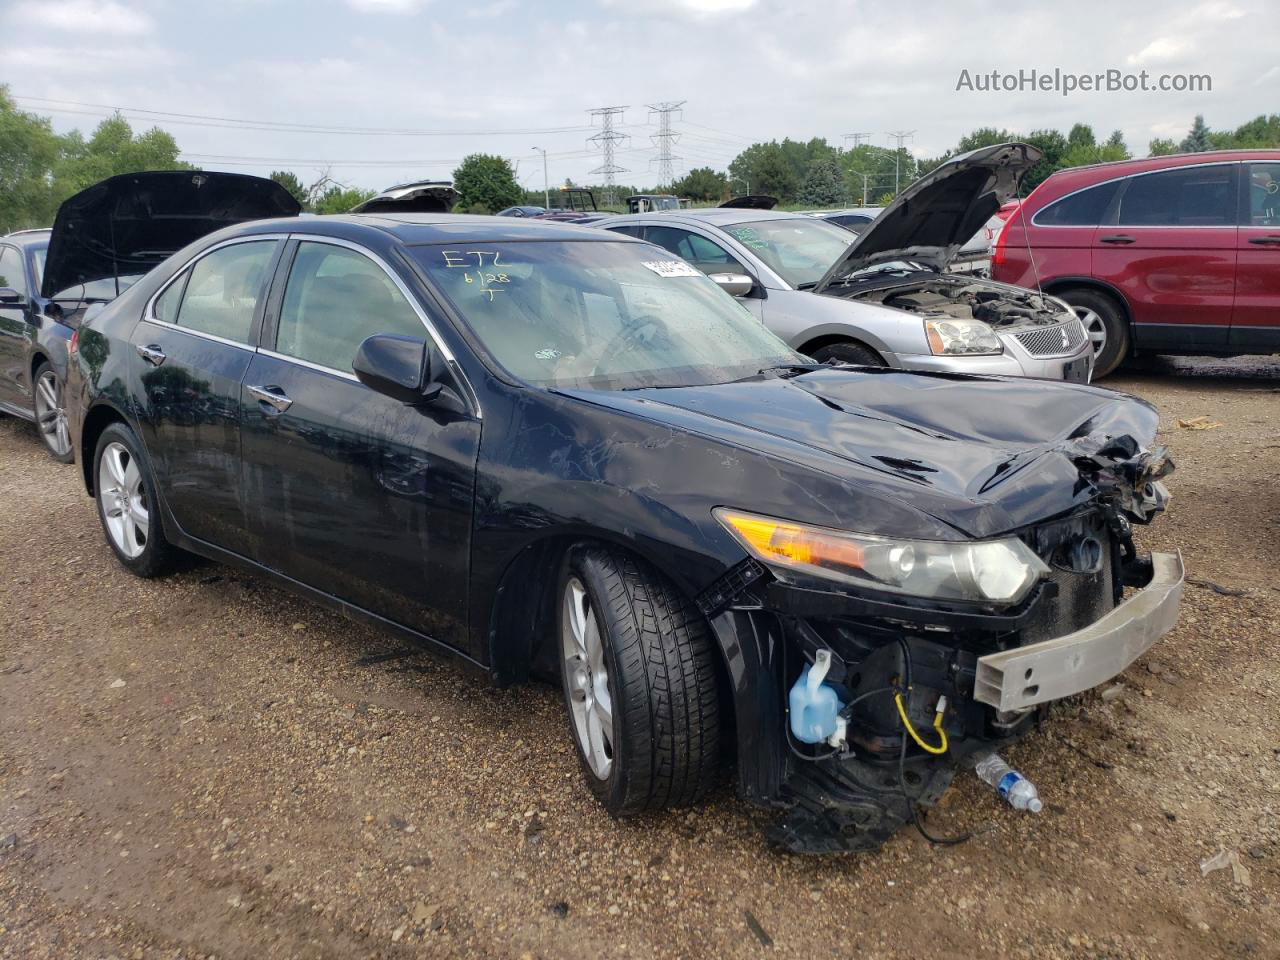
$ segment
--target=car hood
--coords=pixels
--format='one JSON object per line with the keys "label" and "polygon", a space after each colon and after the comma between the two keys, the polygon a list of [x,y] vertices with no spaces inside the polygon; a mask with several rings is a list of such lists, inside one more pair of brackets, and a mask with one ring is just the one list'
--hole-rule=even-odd
{"label": "car hood", "polygon": [[99,182],[61,203],[53,225],[42,282],[42,296],[51,300],[95,281],[144,273],[190,243],[220,228],[250,220],[299,215],[301,208],[294,196],[274,181],[248,175],[197,171],[161,171],[119,175]]}
{"label": "car hood", "polygon": [[449,213],[461,196],[450,181],[423,181],[391,187],[352,208],[351,213]]}
{"label": "car hood", "polygon": [[[563,391],[586,401],[642,416],[857,483],[871,494],[894,499],[972,538],[995,536],[1065,513],[1102,497],[1113,496],[1129,507],[1151,481],[1169,468],[1163,449],[1149,450],[1158,426],[1158,412],[1141,400],[1098,388],[1021,379],[832,368],[789,379],[773,378],[710,386],[619,391]],[[731,504],[749,510],[751,503]]]}
{"label": "car hood", "polygon": [[1043,158],[1043,151],[1027,143],[1007,143],[978,149],[948,160],[900,192],[875,220],[864,228],[854,243],[819,282],[814,292],[822,292],[828,285],[856,271],[879,263],[899,260],[920,262],[940,272],[999,208],[1004,201],[1014,196],[1022,175]]}

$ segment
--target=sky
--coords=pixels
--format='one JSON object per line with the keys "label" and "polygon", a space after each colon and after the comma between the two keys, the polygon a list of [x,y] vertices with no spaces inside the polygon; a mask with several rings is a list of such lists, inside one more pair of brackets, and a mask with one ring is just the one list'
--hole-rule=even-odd
{"label": "sky", "polygon": [[[850,0],[223,0],[0,0],[0,78],[23,109],[51,116],[57,130],[90,129],[117,106],[139,130],[155,124],[173,133],[190,163],[255,174],[290,168],[307,184],[326,173],[343,185],[374,189],[414,179],[445,178],[469,152],[498,153],[514,161],[520,181],[533,190],[544,185],[540,147],[547,151],[550,182],[593,182],[602,158],[591,142],[594,107],[626,106],[619,118],[618,183],[657,183],[654,102],[686,101],[673,120],[677,174],[699,165],[724,169],[739,150],[756,140],[821,137],[840,144],[853,132],[873,144],[890,146],[889,131],[914,131],[904,144],[919,156],[937,156],[977,126],[1021,131],[1089,122],[1101,138],[1118,127],[1137,156],[1154,136],[1181,139],[1197,112],[1214,128],[1231,128],[1261,113],[1280,112],[1280,5],[1270,0],[1223,0],[1042,3],[974,0],[878,4]],[[957,90],[962,75],[1056,69],[1069,73],[1208,74],[1212,91],[1085,92]]]}

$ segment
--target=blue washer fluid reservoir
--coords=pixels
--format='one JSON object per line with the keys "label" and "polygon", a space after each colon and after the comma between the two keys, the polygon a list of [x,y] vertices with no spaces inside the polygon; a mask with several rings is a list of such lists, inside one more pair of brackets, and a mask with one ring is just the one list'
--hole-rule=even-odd
{"label": "blue washer fluid reservoir", "polygon": [[790,723],[792,732],[798,741],[813,744],[825,742],[838,731],[838,716],[844,705],[833,688],[823,683],[831,665],[831,655],[829,650],[820,650],[816,655],[814,664],[806,667],[789,693]]}

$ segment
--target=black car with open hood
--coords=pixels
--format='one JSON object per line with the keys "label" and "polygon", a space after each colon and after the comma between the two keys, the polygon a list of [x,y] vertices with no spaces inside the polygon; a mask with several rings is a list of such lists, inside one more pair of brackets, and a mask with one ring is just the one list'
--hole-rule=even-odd
{"label": "black car with open hood", "polygon": [[1184,578],[1177,555],[1139,555],[1131,531],[1163,510],[1169,461],[1155,441],[1159,414],[1145,402],[1087,385],[816,363],[792,350],[701,271],[639,239],[563,223],[447,215],[317,217],[246,224],[211,234],[140,281],[83,325],[69,380],[71,435],[110,547],[124,567],[145,578],[172,570],[179,549],[242,566],[390,630],[462,657],[504,685],[538,676],[558,682],[586,784],[616,817],[690,803],[712,788],[732,737],[740,795],[783,816],[770,835],[794,851],[871,849],[936,801],[958,769],[1034,728],[1043,706],[1113,678],[1173,626]]}
{"label": "black car with open hood", "polygon": [[281,185],[269,179],[240,174],[198,171],[155,171],[118,175],[94,184],[63,202],[55,218],[42,279],[42,295],[52,302],[108,301],[175,252],[207,234],[230,225],[272,217],[297,216],[302,210],[297,200]]}

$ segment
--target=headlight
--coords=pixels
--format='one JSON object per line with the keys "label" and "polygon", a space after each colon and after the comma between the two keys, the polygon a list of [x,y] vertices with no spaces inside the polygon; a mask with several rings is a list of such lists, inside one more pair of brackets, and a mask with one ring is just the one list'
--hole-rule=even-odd
{"label": "headlight", "polygon": [[713,514],[752,555],[770,567],[780,579],[787,580],[789,572],[799,572],[875,589],[935,599],[981,601],[1008,604],[1021,600],[1036,581],[1049,572],[1048,568],[1030,548],[1016,538],[969,542],[907,540],[860,534],[796,523],[718,507]]}
{"label": "headlight", "polygon": [[1004,351],[998,338],[987,324],[981,321],[952,318],[925,318],[924,322],[926,335],[932,353],[936,355],[999,355]]}

